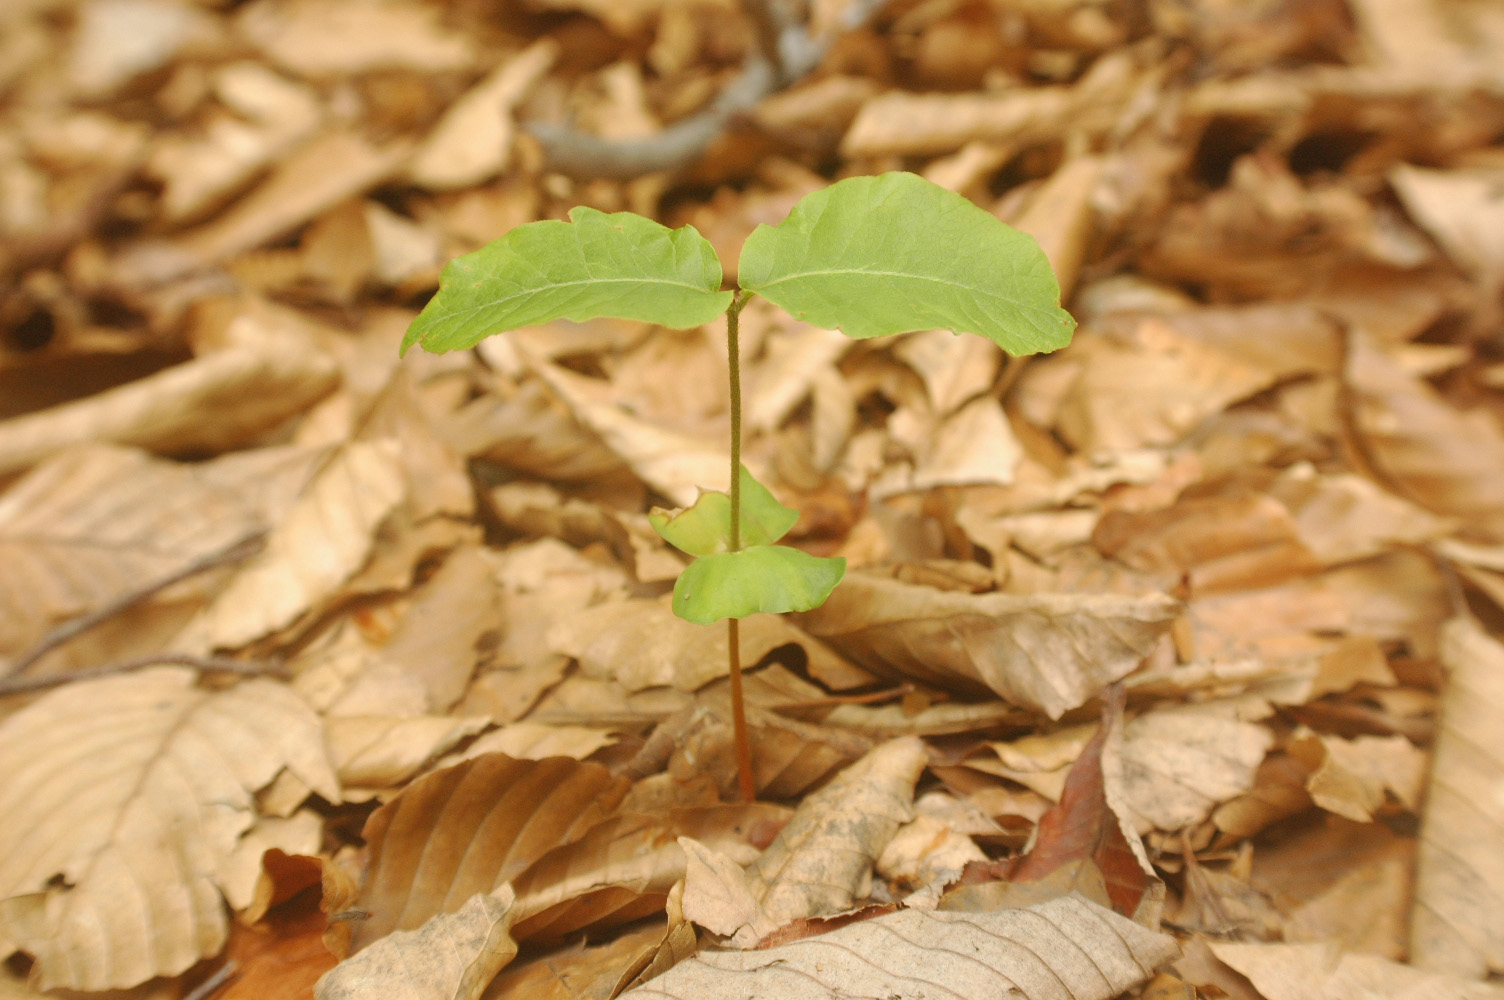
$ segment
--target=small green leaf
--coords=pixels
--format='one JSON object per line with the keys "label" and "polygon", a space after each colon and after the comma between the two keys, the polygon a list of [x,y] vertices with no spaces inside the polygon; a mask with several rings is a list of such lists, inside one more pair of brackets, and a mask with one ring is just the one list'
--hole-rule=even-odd
{"label": "small green leaf", "polygon": [[[731,503],[729,493],[705,490],[691,507],[674,512],[656,509],[649,514],[650,523],[666,541],[690,555],[704,556],[731,551],[730,524]],[[770,544],[783,537],[798,519],[798,512],[783,505],[742,466],[740,470],[742,511],[740,531],[742,547]]]}
{"label": "small green leaf", "polygon": [[758,612],[776,613],[809,610],[822,605],[845,573],[845,558],[820,558],[786,546],[760,545],[735,552],[724,552],[699,558],[680,575],[673,592],[673,613],[696,624],[710,624],[722,618],[742,618]]}
{"label": "small green leaf", "polygon": [[582,205],[570,210],[571,223],[543,221],[521,225],[476,252],[455,259],[443,271],[439,291],[409,328],[402,345],[403,353],[415,343],[432,352],[469,348],[491,334],[561,318],[577,321],[606,316],[640,320],[674,328],[689,328],[708,322],[727,310],[733,293],[719,291],[723,271],[711,245],[690,225],[674,230],[630,212],[606,214]]}
{"label": "small green leaf", "polygon": [[984,335],[1014,356],[1054,350],[1069,343],[1076,322],[1060,306],[1060,288],[1047,259],[1033,238],[1004,224],[965,198],[910,173],[887,173],[880,176],[849,178],[804,197],[778,226],[760,225],[745,242],[738,268],[741,287],[769,299],[799,319],[861,339],[924,329],[947,329]]}

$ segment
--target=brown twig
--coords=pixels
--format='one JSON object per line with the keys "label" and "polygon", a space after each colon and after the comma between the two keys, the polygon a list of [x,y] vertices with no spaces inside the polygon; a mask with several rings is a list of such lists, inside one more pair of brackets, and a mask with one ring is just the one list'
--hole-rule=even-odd
{"label": "brown twig", "polygon": [[176,583],[220,566],[240,561],[259,552],[265,541],[265,531],[259,531],[238,540],[225,548],[203,557],[184,567],[121,596],[92,611],[67,621],[49,631],[35,647],[12,664],[8,674],[13,677],[23,673],[52,651],[86,631],[124,611],[134,607]]}
{"label": "brown twig", "polygon": [[202,656],[183,653],[156,653],[124,661],[62,673],[35,677],[9,677],[0,679],[0,697],[45,690],[71,683],[125,673],[155,665],[184,665],[206,672],[222,672],[254,677],[263,676],[287,677],[286,668],[280,662],[242,661],[224,657]]}

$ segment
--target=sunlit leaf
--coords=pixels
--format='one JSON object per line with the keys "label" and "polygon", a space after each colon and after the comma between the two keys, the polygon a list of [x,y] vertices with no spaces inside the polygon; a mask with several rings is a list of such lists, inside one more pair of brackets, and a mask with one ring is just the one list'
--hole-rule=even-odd
{"label": "sunlit leaf", "polygon": [[786,546],[760,545],[734,552],[723,552],[699,558],[682,573],[674,587],[673,613],[696,624],[709,624],[722,618],[741,618],[760,612],[775,613],[807,610],[820,606],[840,581],[847,565],[844,558],[820,558]]}
{"label": "sunlit leaf", "polygon": [[[690,555],[705,556],[732,550],[730,525],[731,499],[728,493],[717,491],[705,491],[691,507],[672,513],[657,508],[648,516],[653,528],[669,543]],[[798,519],[798,512],[783,505],[742,466],[740,471],[741,485],[741,509],[740,542],[743,547],[771,544],[784,536]]]}
{"label": "sunlit leaf", "polygon": [[1055,350],[1069,343],[1075,322],[1060,306],[1060,288],[1046,257],[1033,238],[1007,226],[965,198],[909,173],[889,173],[878,176],[850,178],[806,196],[778,226],[760,225],[745,242],[738,268],[740,286],[769,299],[799,319],[861,339],[935,328],[982,334],[1015,356]]}
{"label": "sunlit leaf", "polygon": [[711,245],[690,226],[674,230],[630,212],[607,214],[581,205],[570,211],[571,224],[553,220],[524,224],[477,251],[454,260],[444,269],[439,291],[414,322],[403,339],[403,352],[416,343],[432,353],[469,348],[491,334],[557,319],[580,321],[606,316],[634,319],[674,328],[690,328],[712,320],[726,310],[732,293],[720,291],[722,269]]}

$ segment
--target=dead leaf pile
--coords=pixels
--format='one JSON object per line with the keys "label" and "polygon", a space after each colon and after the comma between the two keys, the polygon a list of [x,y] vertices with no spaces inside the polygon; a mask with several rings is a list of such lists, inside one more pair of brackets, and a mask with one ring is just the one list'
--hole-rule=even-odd
{"label": "dead leaf pile", "polygon": [[[1498,4],[1380,0],[934,0],[476,0],[12,0],[0,5],[0,952],[0,994],[305,997],[507,998],[789,996],[1497,997],[1504,970],[1504,396],[1504,14]],[[801,516],[788,540],[852,567],[826,606],[798,616],[748,618],[740,629],[759,802],[737,800],[725,632],[675,619],[667,594],[684,561],[652,531],[646,512],[727,485],[725,327],[672,332],[616,319],[532,326],[459,354],[397,356],[402,335],[452,257],[579,204],[698,226],[733,273],[743,238],[834,178],[896,169],[918,171],[1037,238],[1081,327],[1069,349],[1025,360],[942,330],[858,343],[753,300],[741,317],[747,465]]]}

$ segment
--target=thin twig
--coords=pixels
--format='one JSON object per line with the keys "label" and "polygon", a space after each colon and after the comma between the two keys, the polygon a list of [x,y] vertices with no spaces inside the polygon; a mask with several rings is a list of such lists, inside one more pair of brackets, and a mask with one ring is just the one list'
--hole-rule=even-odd
{"label": "thin twig", "polygon": [[0,678],[0,697],[49,689],[75,682],[120,674],[157,665],[183,665],[207,672],[222,672],[254,677],[263,676],[286,677],[288,672],[280,662],[268,661],[242,661],[224,657],[200,656],[182,653],[157,653],[119,662],[62,673],[36,677],[12,677]]}
{"label": "thin twig", "polygon": [[237,962],[232,959],[227,961],[218,970],[202,982],[183,998],[183,1000],[206,1000],[221,988],[239,971]]}
{"label": "thin twig", "polygon": [[123,595],[90,612],[67,621],[48,632],[38,644],[10,667],[9,675],[13,677],[23,673],[53,650],[99,624],[141,603],[176,583],[220,566],[240,561],[260,551],[266,536],[265,531],[258,531],[167,575]]}

